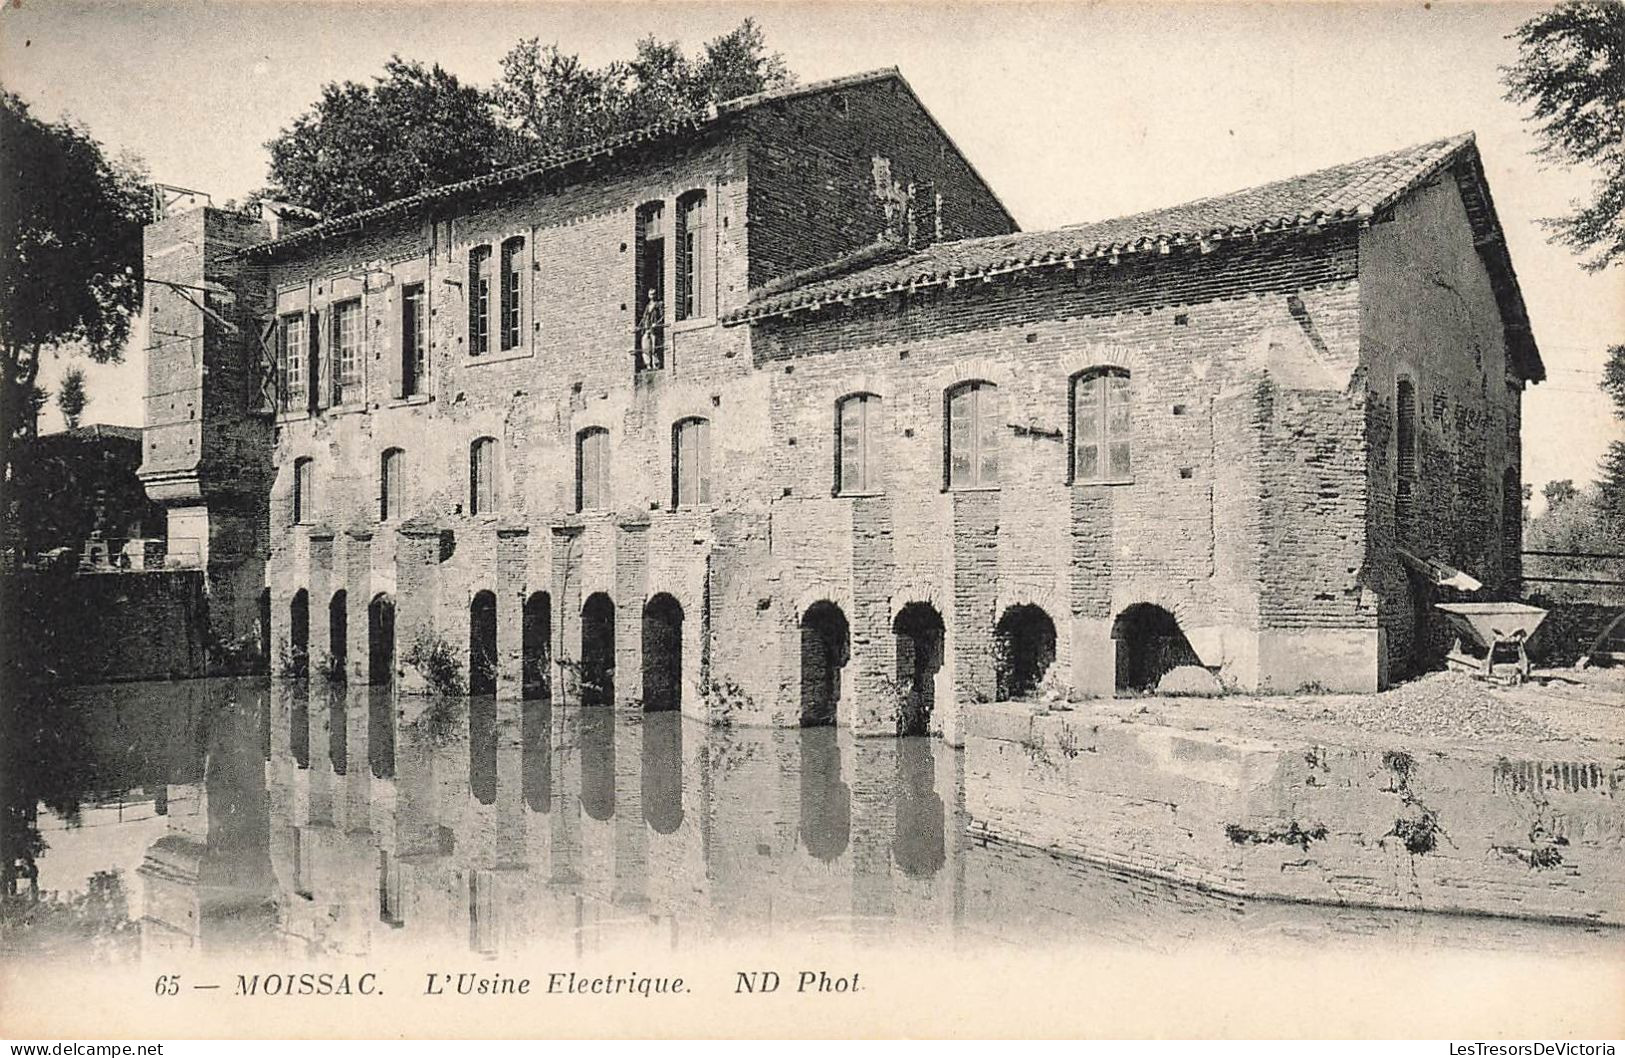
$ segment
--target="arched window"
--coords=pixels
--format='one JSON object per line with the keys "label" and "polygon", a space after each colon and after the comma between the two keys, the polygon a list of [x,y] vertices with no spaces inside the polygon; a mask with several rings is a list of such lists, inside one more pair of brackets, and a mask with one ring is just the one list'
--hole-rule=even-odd
{"label": "arched window", "polygon": [[679,421],[673,428],[673,475],[672,507],[676,508],[707,504],[710,500],[710,422],[704,419],[692,418]]}
{"label": "arched window", "polygon": [[515,236],[503,241],[501,249],[500,319],[500,349],[505,351],[517,348],[521,343],[522,332],[521,327],[522,315],[520,294],[525,240],[523,236]]}
{"label": "arched window", "polygon": [[1131,477],[1131,374],[1121,367],[1091,369],[1073,377],[1071,389],[1071,413],[1073,438],[1071,477],[1076,482],[1126,481]]}
{"label": "arched window", "polygon": [[708,247],[707,196],[704,190],[692,190],[683,195],[677,200],[676,253],[676,276],[677,298],[675,319],[682,320],[705,317],[711,313],[706,289],[710,281],[710,255]]}
{"label": "arched window", "polygon": [[1414,383],[1409,378],[1399,378],[1396,387],[1396,417],[1395,421],[1396,467],[1395,515],[1397,527],[1402,531],[1410,526],[1416,481],[1417,464],[1416,399]]}
{"label": "arched window", "polygon": [[467,299],[469,317],[468,340],[469,355],[483,355],[489,351],[490,343],[491,247],[486,244],[470,248]]}
{"label": "arched window", "polygon": [[379,469],[379,516],[381,522],[390,522],[399,518],[404,500],[404,452],[399,448],[390,448],[381,453]]}
{"label": "arched window", "polygon": [[949,488],[988,488],[997,486],[999,479],[999,458],[1000,416],[996,387],[988,382],[975,381],[965,383],[948,391],[946,402],[946,480]]}
{"label": "arched window", "polygon": [[581,511],[607,508],[611,505],[609,431],[601,427],[593,427],[579,432],[577,440],[577,460],[576,509]]}
{"label": "arched window", "polygon": [[474,515],[486,514],[496,511],[499,501],[497,486],[497,454],[496,443],[493,438],[485,437],[473,442],[470,449],[470,469],[469,514]]}
{"label": "arched window", "polygon": [[308,522],[314,514],[314,461],[308,457],[297,459],[294,464],[293,515],[292,520],[294,524],[303,524]]}
{"label": "arched window", "polygon": [[837,430],[836,493],[845,495],[875,493],[882,491],[878,439],[881,397],[864,392],[842,398],[837,405]]}

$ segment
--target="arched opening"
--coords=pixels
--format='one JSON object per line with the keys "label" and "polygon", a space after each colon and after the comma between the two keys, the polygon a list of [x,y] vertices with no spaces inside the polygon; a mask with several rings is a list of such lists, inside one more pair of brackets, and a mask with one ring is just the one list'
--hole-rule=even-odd
{"label": "arched opening", "polygon": [[386,779],[393,778],[395,773],[395,731],[392,687],[376,686],[367,688],[368,710],[368,756],[371,773],[377,778]]}
{"label": "arched opening", "polygon": [[820,600],[808,608],[801,621],[801,726],[806,727],[832,725],[836,722],[841,689],[841,671],[849,659],[849,626],[843,612],[835,603]]}
{"label": "arched opening", "polygon": [[668,593],[659,593],[652,597],[644,606],[642,632],[643,670],[643,707],[646,712],[676,711],[681,707],[682,640],[683,610],[675,598]]}
{"label": "arched opening", "polygon": [[329,608],[329,640],[328,649],[329,661],[328,678],[334,681],[342,681],[345,677],[347,658],[347,592],[340,588],[331,598]]}
{"label": "arched opening", "polygon": [[1179,666],[1200,665],[1200,661],[1171,612],[1155,604],[1139,603],[1126,608],[1115,620],[1112,629],[1116,652],[1116,689],[1120,692],[1145,692],[1154,690],[1164,674]]}
{"label": "arched opening", "polygon": [[348,692],[346,686],[341,683],[328,690],[329,697],[328,710],[329,760],[335,775],[342,776],[347,775],[348,757]]}
{"label": "arched opening", "polygon": [[525,804],[533,811],[546,814],[552,811],[552,709],[549,701],[532,699],[523,705],[521,724],[521,772],[522,796]]}
{"label": "arched opening", "polygon": [[489,805],[495,803],[497,784],[497,730],[496,699],[487,694],[474,697],[469,701],[469,780],[471,793],[480,804]]}
{"label": "arched opening", "polygon": [[468,688],[471,695],[485,697],[496,693],[497,627],[496,600],[493,592],[483,589],[472,598],[470,605],[469,634],[469,673]]}
{"label": "arched opening", "polygon": [[644,821],[658,834],[672,834],[681,826],[684,817],[683,802],[682,718],[679,712],[668,710],[645,718],[642,725],[641,798]]}
{"label": "arched opening", "polygon": [[1001,702],[1029,698],[1035,693],[1056,657],[1056,629],[1049,615],[1039,606],[1028,604],[1017,604],[1008,608],[996,626],[996,674],[997,696]]}
{"label": "arched opening", "polygon": [[532,700],[538,699],[551,700],[550,668],[551,662],[551,611],[550,596],[545,592],[535,592],[526,598],[522,611],[522,698]]}
{"label": "arched opening", "polygon": [[614,702],[615,605],[605,593],[594,593],[584,603],[582,615],[580,666],[581,702],[583,706],[609,706]]}
{"label": "arched opening", "polygon": [[373,598],[368,607],[368,682],[373,685],[386,685],[393,682],[395,675],[395,607],[392,597],[385,593],[380,593]]}
{"label": "arched opening", "polygon": [[931,604],[915,602],[904,606],[894,621],[896,656],[896,679],[901,697],[897,722],[898,735],[927,735],[935,700],[935,676],[943,665],[945,627],[938,611]]}
{"label": "arched opening", "polygon": [[945,805],[935,790],[935,762],[930,741],[922,739],[904,739],[897,742],[897,799],[895,803],[894,858],[907,876],[926,879],[936,874],[945,863],[946,839]]}
{"label": "arched opening", "polygon": [[584,811],[594,820],[605,821],[612,819],[615,813],[615,777],[614,712],[609,709],[591,709],[578,713],[581,769],[581,803]]}
{"label": "arched opening", "polygon": [[282,661],[283,674],[299,678],[309,676],[309,598],[306,589],[300,589],[293,595],[289,609],[289,630],[288,657]]}
{"label": "arched opening", "polygon": [[802,731],[800,739],[800,835],[802,844],[815,859],[828,863],[845,853],[849,843],[851,822],[851,789],[842,779],[842,765],[838,737],[834,728],[826,726]]}

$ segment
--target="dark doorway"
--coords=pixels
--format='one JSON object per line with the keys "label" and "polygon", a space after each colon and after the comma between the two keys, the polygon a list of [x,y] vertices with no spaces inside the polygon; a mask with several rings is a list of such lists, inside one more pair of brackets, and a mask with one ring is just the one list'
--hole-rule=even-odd
{"label": "dark doorway", "polygon": [[345,680],[347,653],[347,592],[341,589],[335,592],[330,601],[329,610],[329,640],[328,651],[329,659],[328,678],[336,682]]}
{"label": "dark doorway", "polygon": [[523,606],[522,617],[522,698],[529,700],[551,700],[551,615],[550,596],[544,592],[536,592],[528,596]]}
{"label": "dark doorway", "polygon": [[1126,608],[1114,621],[1112,631],[1116,652],[1116,687],[1119,692],[1140,692],[1153,691],[1164,674],[1181,665],[1200,665],[1199,660],[1171,612],[1153,604],[1139,603]]}
{"label": "dark doorway", "polygon": [[283,673],[300,679],[309,675],[309,598],[306,589],[300,589],[293,595],[290,605],[288,656],[283,662]]}
{"label": "dark doorway", "polygon": [[1032,696],[1039,686],[1056,656],[1056,630],[1052,620],[1042,608],[1028,604],[1018,604],[1008,608],[996,627],[996,673],[997,697],[1002,701],[1023,699]]}
{"label": "dark doorway", "polygon": [[682,692],[682,649],[683,609],[671,594],[659,593],[652,597],[644,607],[642,631],[643,673],[643,707],[646,712],[680,711]]}
{"label": "dark doorway", "polygon": [[830,601],[818,601],[808,608],[801,621],[801,726],[806,727],[836,724],[841,688],[841,671],[849,659],[849,625],[841,609]]}
{"label": "dark doorway", "polygon": [[679,711],[667,710],[644,718],[642,725],[641,798],[644,821],[658,834],[672,834],[681,826],[684,817],[683,800],[682,717]]}
{"label": "dark doorway", "polygon": [[910,603],[901,610],[894,622],[896,657],[896,678],[901,698],[897,723],[898,735],[927,735],[935,697],[935,676],[942,666],[945,628],[940,614],[929,603]]}
{"label": "dark doorway", "polygon": [[476,696],[487,696],[496,694],[497,628],[496,599],[492,591],[482,590],[474,596],[470,604],[469,643],[469,694]]}
{"label": "dark doorway", "polygon": [[395,680],[395,609],[392,597],[385,593],[380,593],[373,598],[368,607],[368,682],[373,685],[387,685]]}
{"label": "dark doorway", "polygon": [[615,605],[605,593],[595,593],[587,599],[582,611],[581,648],[581,697],[583,706],[612,706],[614,699],[615,633]]}

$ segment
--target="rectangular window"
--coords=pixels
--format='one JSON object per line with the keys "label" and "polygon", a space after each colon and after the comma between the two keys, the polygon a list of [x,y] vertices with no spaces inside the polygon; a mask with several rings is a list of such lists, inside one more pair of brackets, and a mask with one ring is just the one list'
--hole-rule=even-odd
{"label": "rectangular window", "polygon": [[635,338],[635,362],[640,369],[664,367],[665,335],[665,247],[663,202],[652,202],[638,208],[635,241],[635,303],[637,312]]}
{"label": "rectangular window", "polygon": [[502,243],[501,267],[500,348],[505,351],[517,348],[521,343],[521,300],[520,296],[523,261],[524,239],[517,236]]}
{"label": "rectangular window", "polygon": [[838,420],[838,469],[837,492],[844,495],[880,492],[878,468],[876,457],[880,398],[868,393],[845,398],[840,402]]}
{"label": "rectangular window", "polygon": [[469,271],[468,294],[469,322],[468,346],[470,355],[482,355],[489,352],[490,323],[491,250],[489,246],[477,246],[469,251]]}
{"label": "rectangular window", "polygon": [[303,409],[308,399],[305,388],[307,347],[306,336],[306,319],[303,312],[282,316],[278,326],[279,406],[284,410]]}
{"label": "rectangular window", "polygon": [[678,202],[676,243],[677,295],[676,316],[678,320],[702,318],[710,313],[706,293],[709,276],[707,244],[707,197],[704,191],[693,191],[682,196]]}
{"label": "rectangular window", "polygon": [[1402,531],[1410,527],[1417,472],[1416,465],[1417,432],[1416,427],[1416,398],[1414,384],[1408,379],[1399,379],[1396,389],[1396,431],[1397,467],[1395,507],[1397,527]]}
{"label": "rectangular window", "polygon": [[294,467],[294,480],[292,520],[294,524],[303,524],[309,521],[314,511],[313,478],[313,461],[307,458],[296,460]]}
{"label": "rectangular window", "polygon": [[362,386],[362,312],[359,298],[335,304],[333,311],[333,335],[336,369],[333,401],[335,405],[363,399]]}
{"label": "rectangular window", "polygon": [[609,435],[607,430],[599,428],[586,431],[579,436],[578,453],[577,510],[607,509],[610,505],[610,468]]}
{"label": "rectangular window", "polygon": [[948,483],[951,488],[997,487],[999,478],[999,448],[1000,424],[996,387],[983,381],[964,385],[950,394],[948,412]]}
{"label": "rectangular window", "polygon": [[403,497],[404,452],[399,449],[389,449],[382,454],[380,466],[379,512],[381,521],[388,522],[397,520],[400,516]]}
{"label": "rectangular window", "polygon": [[709,504],[711,495],[710,482],[709,421],[701,419],[690,419],[679,423],[674,431],[674,473],[673,508]]}
{"label": "rectangular window", "polygon": [[488,514],[495,511],[497,507],[495,464],[496,456],[496,442],[490,438],[483,438],[473,443],[470,452],[470,515]]}
{"label": "rectangular window", "polygon": [[405,285],[402,294],[402,394],[408,396],[426,393],[427,359],[426,306],[425,286],[421,283]]}
{"label": "rectangular window", "polygon": [[1073,480],[1078,482],[1127,481],[1131,476],[1131,392],[1129,375],[1120,369],[1108,369],[1078,377],[1073,383]]}

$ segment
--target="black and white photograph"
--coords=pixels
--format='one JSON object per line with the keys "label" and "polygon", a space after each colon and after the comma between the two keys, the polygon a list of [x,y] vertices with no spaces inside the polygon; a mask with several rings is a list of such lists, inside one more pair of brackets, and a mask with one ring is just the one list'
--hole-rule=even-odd
{"label": "black and white photograph", "polygon": [[815,1038],[1598,1041],[1625,1037],[1625,5],[1613,0],[1501,3],[499,2],[495,0],[9,0],[0,11],[0,1038],[31,1041]]}

